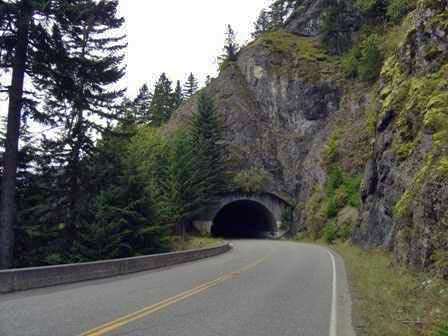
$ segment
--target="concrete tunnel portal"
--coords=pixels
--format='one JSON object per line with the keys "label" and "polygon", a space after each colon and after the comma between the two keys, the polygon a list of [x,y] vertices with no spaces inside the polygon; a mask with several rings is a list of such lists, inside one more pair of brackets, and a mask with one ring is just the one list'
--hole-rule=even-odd
{"label": "concrete tunnel portal", "polygon": [[226,205],[220,209],[213,219],[213,223],[211,229],[211,234],[214,236],[228,238],[259,238],[264,237],[268,234],[273,233],[277,231],[277,223],[275,218],[271,211],[262,204],[252,200],[237,200]]}

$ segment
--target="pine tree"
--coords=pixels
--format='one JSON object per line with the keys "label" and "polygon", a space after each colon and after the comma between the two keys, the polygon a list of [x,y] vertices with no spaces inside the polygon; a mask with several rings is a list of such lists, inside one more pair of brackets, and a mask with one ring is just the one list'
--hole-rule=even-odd
{"label": "pine tree", "polygon": [[173,101],[174,107],[173,105],[174,110],[178,109],[183,102],[185,97],[184,96],[182,88],[180,81],[177,81],[176,83],[176,87],[174,91]]}
{"label": "pine tree", "polygon": [[270,7],[270,14],[269,12],[270,18],[270,22],[272,26],[274,29],[282,26],[284,22],[285,10],[285,1],[283,0],[276,0]]}
{"label": "pine tree", "polygon": [[198,82],[193,73],[189,73],[191,74],[189,75],[187,81],[184,86],[184,95],[186,99],[188,99],[192,97],[195,94],[199,87]]}
{"label": "pine tree", "polygon": [[112,85],[118,82],[124,75],[124,70],[121,64],[124,58],[121,52],[126,46],[121,35],[116,36],[115,31],[120,28],[125,21],[117,16],[118,0],[104,1],[83,0],[66,4],[64,8],[70,14],[71,22],[64,21],[53,29],[51,45],[53,52],[46,54],[41,50],[42,57],[61,60],[59,65],[53,69],[52,76],[56,79],[54,83],[43,77],[34,82],[38,89],[46,87],[46,108],[51,122],[59,127],[59,138],[45,141],[49,153],[53,153],[55,160],[63,173],[60,178],[65,194],[62,198],[65,202],[66,215],[63,219],[65,240],[68,248],[77,235],[77,227],[86,221],[84,207],[89,205],[81,200],[84,194],[83,174],[87,171],[84,158],[95,150],[93,132],[104,132],[104,121],[118,119],[115,100],[122,97],[124,91],[113,89]]}
{"label": "pine tree", "polygon": [[263,9],[260,13],[260,14],[257,20],[254,25],[254,31],[252,34],[252,38],[257,38],[264,33],[270,31],[272,28],[272,24],[271,17],[267,11]]}
{"label": "pine tree", "polygon": [[162,73],[157,82],[154,89],[153,98],[150,107],[150,113],[152,117],[152,126],[158,127],[165,123],[170,119],[171,115],[175,108],[173,96],[172,83],[167,77],[165,73]]}
{"label": "pine tree", "polygon": [[239,51],[239,46],[236,40],[236,36],[235,32],[231,26],[232,25],[227,25],[226,27],[226,31],[225,36],[226,34],[224,50],[225,52],[225,59],[228,61],[232,62],[237,60],[237,55]]}
{"label": "pine tree", "polygon": [[[25,112],[28,117],[39,121],[46,120],[46,115],[37,109],[40,98],[39,94],[43,89],[47,89],[50,82],[54,85],[64,85],[53,77],[53,69],[62,63],[61,59],[48,57],[48,55],[60,46],[51,46],[51,32],[53,28],[65,24],[71,24],[74,17],[72,13],[66,9],[66,1],[58,0],[20,0],[16,1],[0,1],[0,69],[12,72],[8,93],[9,98],[7,130],[4,159],[4,175],[2,181],[2,190],[0,210],[0,268],[9,268],[12,263],[12,253],[14,245],[14,237],[13,224],[16,219],[16,186],[19,140],[22,116]],[[44,83],[40,83],[39,90],[33,91],[29,89],[25,93],[24,88],[25,72],[33,84],[37,86],[39,81],[43,78],[48,78]]]}
{"label": "pine tree", "polygon": [[147,123],[152,119],[149,113],[152,96],[147,84],[143,84],[139,91],[137,96],[134,100],[132,104],[132,108],[134,109],[134,114],[138,123]]}
{"label": "pine tree", "polygon": [[197,112],[193,117],[191,128],[191,138],[194,145],[192,154],[194,158],[195,167],[200,183],[197,184],[200,189],[202,208],[215,202],[217,196],[226,191],[227,185],[226,167],[227,149],[224,138],[222,122],[217,113],[212,99],[202,92],[198,99],[198,108]]}
{"label": "pine tree", "polygon": [[168,143],[168,147],[167,160],[163,160],[160,169],[161,174],[158,183],[159,187],[159,191],[157,199],[157,206],[161,213],[162,221],[168,224],[176,224],[178,234],[184,235],[186,225],[190,221],[197,215],[202,203],[202,188],[203,182],[199,173],[195,168],[195,157],[193,154],[193,147],[195,146],[189,133],[182,131],[171,137]]}
{"label": "pine tree", "polygon": [[350,49],[352,45],[352,39],[351,35],[353,29],[352,22],[347,21],[349,9],[347,3],[344,1],[338,1],[326,0],[326,10],[323,16],[322,41],[323,44],[330,53],[337,55],[341,55]]}

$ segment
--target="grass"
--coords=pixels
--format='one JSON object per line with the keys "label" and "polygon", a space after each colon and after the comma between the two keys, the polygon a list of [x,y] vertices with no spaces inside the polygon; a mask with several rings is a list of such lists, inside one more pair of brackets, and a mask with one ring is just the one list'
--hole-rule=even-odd
{"label": "grass", "polygon": [[224,241],[221,239],[209,237],[191,236],[186,237],[184,242],[182,242],[180,237],[177,236],[172,238],[172,249],[175,251],[182,251],[194,249],[199,249],[209,247],[218,244]]}
{"label": "grass", "polygon": [[301,37],[282,30],[265,33],[257,39],[249,44],[247,48],[253,48],[258,46],[262,46],[275,54],[283,55],[283,59],[277,59],[272,65],[272,71],[277,75],[290,75],[294,74],[307,81],[316,82],[325,79],[332,79],[337,80],[341,78],[339,68],[338,58],[328,55],[322,46],[319,39],[310,37]]}
{"label": "grass", "polygon": [[415,273],[405,268],[399,267],[394,264],[389,254],[381,250],[373,250],[365,251],[348,243],[339,242],[331,246],[344,257],[352,288],[354,321],[358,336],[431,336],[440,335],[435,332],[438,327],[447,323],[448,319],[448,282],[434,278],[426,273]]}

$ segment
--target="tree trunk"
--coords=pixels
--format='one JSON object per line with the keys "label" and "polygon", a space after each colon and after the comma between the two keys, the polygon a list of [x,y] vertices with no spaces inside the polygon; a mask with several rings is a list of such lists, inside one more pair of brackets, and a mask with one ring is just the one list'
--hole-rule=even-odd
{"label": "tree trunk", "polygon": [[4,159],[4,169],[2,183],[0,211],[0,269],[4,269],[11,268],[13,263],[14,233],[14,227],[16,220],[16,183],[18,159],[18,153],[21,113],[23,102],[23,92],[24,80],[28,48],[30,23],[32,15],[31,9],[28,5],[27,1],[24,1],[22,10],[19,14],[17,30],[17,40],[15,51],[11,85],[9,89],[9,100],[7,130]]}

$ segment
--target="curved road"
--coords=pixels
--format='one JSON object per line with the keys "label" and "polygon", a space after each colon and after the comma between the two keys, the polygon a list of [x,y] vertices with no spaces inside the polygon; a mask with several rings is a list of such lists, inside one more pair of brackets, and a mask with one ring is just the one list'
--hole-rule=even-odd
{"label": "curved road", "polygon": [[0,336],[52,336],[79,335],[88,336],[111,335],[146,336],[352,336],[350,324],[350,303],[343,264],[339,257],[320,247],[289,242],[257,240],[233,240],[234,249],[229,253],[216,257],[167,269],[142,273],[105,280],[87,282],[0,296]]}

